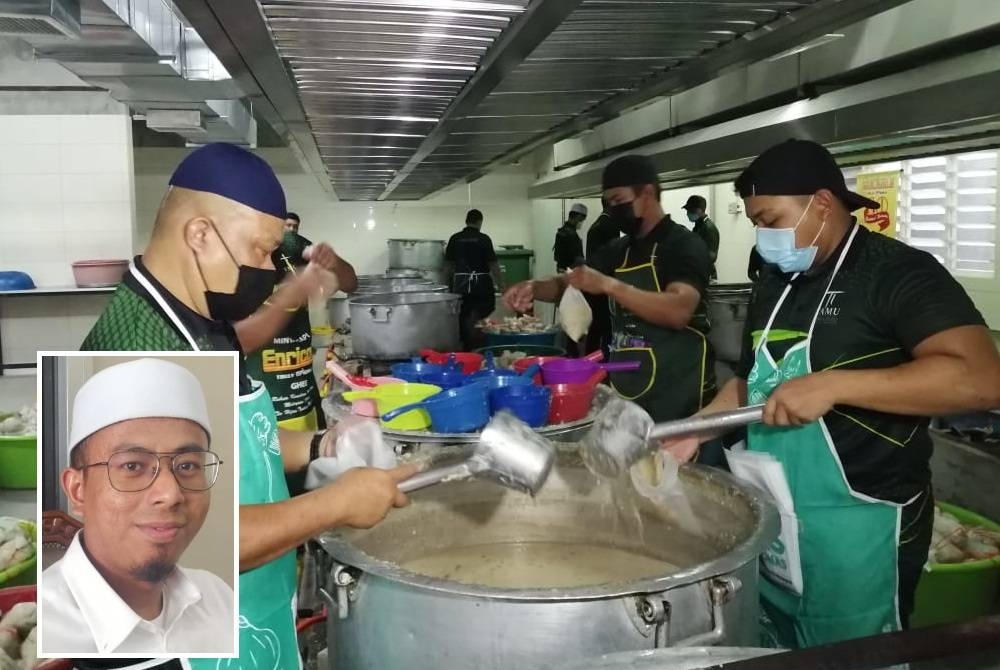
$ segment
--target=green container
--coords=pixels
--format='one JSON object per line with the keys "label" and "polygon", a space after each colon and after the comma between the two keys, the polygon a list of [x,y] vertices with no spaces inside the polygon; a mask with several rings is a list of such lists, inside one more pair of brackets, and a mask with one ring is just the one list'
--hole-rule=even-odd
{"label": "green container", "polygon": [[[964,621],[996,612],[1000,609],[1000,556],[995,558],[954,564],[929,563],[929,568],[922,574],[916,593],[915,607],[911,620],[912,627],[920,627]],[[950,504],[938,502],[938,507],[943,511],[951,514],[964,525],[974,525],[1000,532],[1000,525],[972,512]]]}
{"label": "green container", "polygon": [[496,250],[497,258],[505,286],[510,286],[515,283],[532,279],[532,269],[533,251],[520,249]]}
{"label": "green container", "polygon": [[37,485],[37,462],[36,458],[37,442],[36,435],[28,436],[0,436],[0,488],[17,489],[35,489]]}

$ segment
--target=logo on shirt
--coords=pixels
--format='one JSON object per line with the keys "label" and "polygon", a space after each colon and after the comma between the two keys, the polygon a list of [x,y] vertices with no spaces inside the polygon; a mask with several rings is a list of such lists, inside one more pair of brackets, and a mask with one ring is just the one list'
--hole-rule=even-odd
{"label": "logo on shirt", "polygon": [[828,291],[824,296],[820,306],[817,318],[817,322],[826,325],[836,325],[839,319],[841,308],[843,301],[839,298],[845,291]]}

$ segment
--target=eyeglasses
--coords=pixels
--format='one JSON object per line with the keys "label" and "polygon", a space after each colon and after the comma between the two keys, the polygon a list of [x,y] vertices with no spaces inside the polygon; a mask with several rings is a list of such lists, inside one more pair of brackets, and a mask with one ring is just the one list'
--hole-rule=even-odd
{"label": "eyeglasses", "polygon": [[212,487],[216,481],[222,462],[218,455],[210,451],[186,451],[174,453],[160,453],[138,450],[115,451],[107,461],[85,465],[81,469],[99,466],[106,466],[110,483],[114,489],[120,492],[137,492],[150,487],[156,479],[160,469],[160,461],[164,458],[170,458],[170,469],[181,489],[193,491],[203,491]]}

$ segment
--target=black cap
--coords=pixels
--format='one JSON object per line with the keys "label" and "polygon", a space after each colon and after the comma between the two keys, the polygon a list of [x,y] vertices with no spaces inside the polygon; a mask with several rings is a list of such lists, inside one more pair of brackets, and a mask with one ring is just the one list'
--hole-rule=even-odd
{"label": "black cap", "polygon": [[848,190],[842,173],[828,150],[820,144],[808,140],[790,139],[768,149],[754,160],[751,164],[735,181],[735,187],[742,198],[758,195],[811,195],[822,189],[828,189],[842,201],[850,212],[863,208],[879,209],[880,205],[868,198]]}
{"label": "black cap", "polygon": [[628,187],[649,184],[659,187],[658,174],[651,160],[643,155],[634,154],[620,157],[608,164],[604,169],[602,176],[602,190],[619,187]]}
{"label": "black cap", "polygon": [[691,195],[683,207],[686,210],[694,210],[698,209],[705,210],[707,209],[707,203],[706,199],[698,195]]}

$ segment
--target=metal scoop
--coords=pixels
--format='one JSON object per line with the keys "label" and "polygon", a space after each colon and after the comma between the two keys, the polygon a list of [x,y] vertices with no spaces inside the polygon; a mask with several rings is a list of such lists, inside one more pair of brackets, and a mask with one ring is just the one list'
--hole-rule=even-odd
{"label": "metal scoop", "polygon": [[732,411],[709,414],[656,424],[644,410],[634,403],[614,397],[595,418],[592,428],[582,442],[581,455],[586,465],[593,472],[611,477],[617,476],[643,457],[659,448],[656,440],[667,438],[705,434],[739,427],[763,421],[763,405],[755,405]]}
{"label": "metal scoop", "polygon": [[471,456],[461,463],[432,469],[418,474],[402,482],[398,488],[406,493],[447,481],[465,480],[473,476],[480,476],[492,479],[509,488],[533,494],[539,490],[547,478],[555,459],[555,450],[551,443],[510,413],[500,411],[482,431],[478,442]]}

